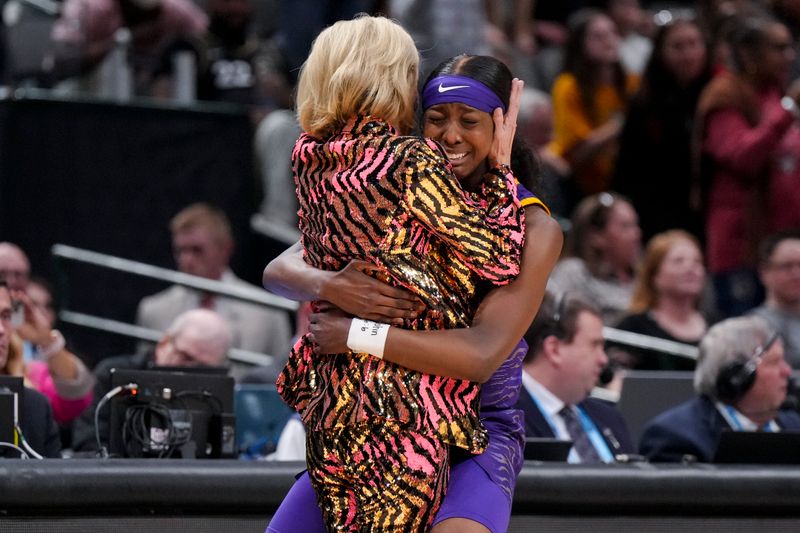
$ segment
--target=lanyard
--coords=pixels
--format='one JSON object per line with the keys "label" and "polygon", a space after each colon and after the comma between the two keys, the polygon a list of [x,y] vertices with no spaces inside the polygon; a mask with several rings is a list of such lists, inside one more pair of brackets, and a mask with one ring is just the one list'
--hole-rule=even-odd
{"label": "lanyard", "polygon": [[595,448],[598,452],[603,462],[608,463],[614,462],[614,456],[611,452],[607,444],[600,434],[596,424],[592,421],[581,407],[577,406],[576,407],[581,424]]}
{"label": "lanyard", "polygon": [[[610,463],[615,461],[614,456],[610,450],[606,442],[602,437],[597,427],[581,407],[576,406],[580,423],[603,462]],[[543,408],[538,400],[534,395],[530,395],[539,410],[550,427],[554,436],[558,438],[559,432],[555,424],[548,412]]]}

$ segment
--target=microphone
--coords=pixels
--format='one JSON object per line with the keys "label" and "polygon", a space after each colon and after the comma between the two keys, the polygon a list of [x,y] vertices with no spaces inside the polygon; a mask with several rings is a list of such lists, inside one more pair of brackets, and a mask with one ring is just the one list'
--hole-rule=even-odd
{"label": "microphone", "polygon": [[792,376],[788,377],[787,390],[787,395],[780,407],[781,410],[789,410],[800,411],[800,387],[796,379]]}
{"label": "microphone", "polygon": [[611,364],[605,366],[599,375],[598,380],[598,385],[602,387],[606,386],[613,380],[615,372],[615,367]]}

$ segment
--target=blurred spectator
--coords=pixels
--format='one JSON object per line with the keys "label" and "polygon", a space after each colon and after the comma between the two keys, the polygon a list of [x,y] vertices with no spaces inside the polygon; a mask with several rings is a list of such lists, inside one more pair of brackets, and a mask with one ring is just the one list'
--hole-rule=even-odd
{"label": "blurred spectator", "polygon": [[[793,40],[797,43],[800,39],[800,0],[770,0],[769,3],[774,13],[787,27],[791,32]],[[800,54],[796,56],[791,68],[790,75],[790,80],[796,80],[800,79]]]}
{"label": "blurred spectator", "polygon": [[714,74],[727,70],[732,61],[731,55],[730,38],[731,33],[743,18],[763,16],[765,12],[759,3],[748,0],[698,0],[697,5],[698,21],[709,39],[709,54]]}
{"label": "blurred spectator", "polygon": [[649,30],[647,22],[648,17],[646,12],[641,7],[639,0],[607,0],[607,12],[616,25],[617,29],[621,38],[620,49],[620,60],[626,71],[639,75],[643,72],[646,64],[650,56],[653,45],[650,38],[644,34]]}
{"label": "blurred spectator", "polygon": [[676,228],[685,229],[700,238],[702,234],[702,223],[699,213],[691,207],[690,196],[692,181],[691,133],[695,111],[700,93],[711,77],[711,71],[706,44],[698,24],[692,19],[662,14],[660,20],[665,21],[659,27],[654,40],[654,50],[642,80],[640,90],[630,103],[620,139],[620,149],[612,188],[629,197],[640,215],[640,222],[645,241],[657,233]]}
{"label": "blurred spectator", "polygon": [[[655,236],[648,243],[638,269],[629,310],[631,314],[622,319],[615,327],[624,330],[683,343],[697,345],[707,329],[706,319],[700,311],[699,306],[705,283],[705,271],[699,243],[694,237],[682,230],[672,230]],[[692,360],[653,350],[616,345],[609,349],[609,354],[618,366],[640,370],[693,370],[695,365]]]}
{"label": "blurred spectator", "polygon": [[187,51],[192,52],[196,62],[196,97],[201,100],[233,102],[247,106],[252,110],[254,123],[258,123],[266,113],[274,109],[291,107],[291,87],[288,71],[277,50],[261,42],[256,32],[253,0],[208,0],[207,7],[209,22],[208,30],[202,37],[193,40],[179,39],[170,45],[162,55],[153,90],[154,95],[161,97],[176,97],[175,85],[177,78],[175,64],[178,52]]}
{"label": "blurred spectator", "polygon": [[506,36],[498,26],[496,0],[390,0],[390,14],[411,34],[420,53],[421,60],[419,80],[424,80],[432,69],[444,60],[461,54],[476,55],[497,55],[498,49],[502,49],[508,45]]}
{"label": "blurred spectator", "polygon": [[[22,410],[19,414],[20,428],[25,439],[35,452],[46,457],[60,457],[61,445],[57,426],[53,418],[51,407],[44,395],[26,386],[23,392],[22,403]],[[12,319],[13,312],[10,288],[4,280],[0,279],[0,375],[8,375],[17,376],[21,375],[24,363],[20,344],[14,341]],[[18,457],[18,452],[4,446],[0,451],[0,456]]]}
{"label": "blurred spectator", "polygon": [[563,63],[563,50],[569,35],[567,20],[574,13],[583,8],[592,7],[597,3],[591,0],[562,0],[555,2],[547,0],[517,0],[518,4],[515,11],[516,41],[532,41],[533,45],[525,45],[535,56],[532,61],[535,75],[534,86],[549,93],[555,79],[561,70]]}
{"label": "blurred spectator", "polygon": [[617,322],[629,306],[632,291],[635,268],[641,252],[641,232],[638,225],[638,217],[630,202],[617,194],[605,192],[585,198],[577,207],[571,219],[572,226],[568,233],[565,247],[566,257],[557,264],[548,283],[548,290],[556,294],[567,292],[580,294],[586,299],[599,305],[605,324]]}
{"label": "blurred spectator", "polygon": [[617,152],[617,140],[622,127],[624,114],[629,97],[637,87],[638,78],[626,73],[620,61],[619,50],[620,39],[613,21],[599,10],[582,10],[570,18],[570,36],[566,46],[563,72],[556,79],[552,92],[554,115],[554,138],[550,146],[554,153],[564,158],[570,163],[577,186],[583,196],[608,190]]}
{"label": "blurred spectator", "polygon": [[151,81],[152,74],[160,53],[164,46],[177,37],[200,37],[205,30],[208,22],[204,13],[190,0],[65,0],[59,20],[54,25],[52,35],[52,56],[48,60],[53,79],[57,80],[93,72],[115,46],[115,32],[126,27],[130,32],[130,49],[129,60],[133,69],[135,86],[138,94],[144,94]]}
{"label": "blurred spectator", "polygon": [[613,462],[617,454],[634,452],[634,448],[625,422],[620,412],[607,402],[588,397],[608,359],[604,351],[603,324],[598,310],[588,302],[574,295],[566,294],[555,298],[550,295],[544,300],[535,319],[525,336],[530,348],[523,362],[522,381],[525,391],[521,393],[517,405],[525,414],[526,437],[548,437],[574,441],[568,459],[572,463],[588,463]]}
{"label": "blurred spectator", "polygon": [[[145,298],[140,302],[137,314],[137,325],[163,332],[175,318],[185,311],[202,307],[217,311],[229,324],[233,333],[233,346],[239,348],[274,356],[273,371],[276,378],[288,356],[291,331],[289,318],[286,312],[234,299],[196,291],[185,287],[175,285],[159,293]],[[230,224],[224,212],[207,204],[197,203],[184,208],[170,222],[172,236],[173,252],[178,270],[184,273],[224,282],[236,286],[260,289],[236,277],[229,266],[234,244]]]}
{"label": "blurred spectator", "polygon": [[765,319],[779,332],[783,341],[785,354],[788,363],[795,369],[800,369],[800,230],[792,229],[769,236],[761,243],[759,257],[759,270],[760,278],[766,290],[766,298],[762,305],[754,309],[752,313]]}
{"label": "blurred spectator", "polygon": [[553,113],[549,95],[541,91],[525,87],[520,102],[520,109],[518,117],[518,131],[522,136],[526,144],[533,150],[537,157],[540,165],[540,183],[543,190],[543,197],[552,212],[567,218],[578,199],[578,193],[574,188],[574,183],[570,178],[571,169],[566,160],[552,152],[548,145],[552,141],[553,125]]}
{"label": "blurred spectator", "polygon": [[786,398],[788,381],[791,371],[784,358],[782,342],[762,318],[750,316],[725,320],[711,327],[700,343],[700,354],[694,376],[694,386],[697,396],[660,414],[645,426],[640,443],[640,452],[654,462],[678,462],[689,459],[704,462],[712,462],[722,431],[800,431],[800,415],[795,411],[784,410],[780,408]]}
{"label": "blurred spectator", "polygon": [[375,0],[338,0],[334,2],[326,0],[279,0],[279,21],[277,37],[279,45],[288,64],[289,73],[292,77],[291,84],[295,84],[301,67],[309,53],[312,42],[323,29],[339,20],[349,19],[361,12],[372,12],[376,4]]}
{"label": "blurred spectator", "polygon": [[98,403],[111,389],[111,369],[149,369],[161,366],[176,367],[205,366],[214,367],[227,365],[227,354],[231,346],[232,333],[228,324],[218,313],[204,309],[194,309],[180,314],[168,327],[154,349],[145,353],[117,356],[104,359],[95,367],[94,372],[97,381],[94,389],[92,406],[74,422],[72,448],[79,452],[93,451],[98,449],[97,432],[102,443],[107,444],[110,415],[108,406],[96,414]]}
{"label": "blurred spectator", "polygon": [[789,68],[795,56],[791,35],[784,25],[772,19],[743,19],[730,35],[732,59],[732,69],[715,77],[701,94],[696,119],[695,152],[700,158],[706,217],[705,227],[708,265],[713,277],[717,304],[723,316],[735,316],[752,308],[763,299],[755,270],[757,244],[765,234],[800,225],[800,131],[796,102],[790,98],[782,99],[788,83]]}
{"label": "blurred spectator", "polygon": [[291,164],[292,151],[301,131],[294,112],[287,110],[275,110],[262,120],[256,131],[254,142],[254,152],[263,187],[264,197],[258,214],[253,217],[251,224],[254,229],[270,238],[289,245],[299,241],[300,237],[297,212],[299,207],[295,191],[295,184]]}
{"label": "blurred spectator", "polygon": [[67,349],[64,337],[58,330],[53,329],[56,317],[52,305],[52,293],[44,281],[31,281],[29,260],[21,248],[11,243],[0,241],[0,278],[7,280],[12,297],[20,315],[15,327],[14,343],[20,350],[19,368],[14,367],[14,375],[24,376],[28,384],[46,396],[50,402],[56,421],[65,428],[91,403],[91,391],[94,384],[93,376],[82,361]]}
{"label": "blurred spectator", "polygon": [[21,248],[14,244],[9,242],[0,242],[0,275],[6,282],[10,290],[26,290],[30,279],[30,263],[27,256]]}

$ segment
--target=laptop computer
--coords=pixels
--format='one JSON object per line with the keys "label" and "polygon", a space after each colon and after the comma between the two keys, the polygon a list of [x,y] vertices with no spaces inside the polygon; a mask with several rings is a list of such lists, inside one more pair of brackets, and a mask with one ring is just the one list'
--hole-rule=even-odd
{"label": "laptop computer", "polygon": [[525,439],[524,460],[567,462],[568,455],[573,444],[571,440],[563,440],[552,438],[539,438],[529,437]]}
{"label": "laptop computer", "polygon": [[638,442],[642,431],[647,422],[662,412],[689,399],[694,396],[693,381],[693,371],[627,371],[623,380],[621,393],[617,406],[626,421],[630,434],[634,442]]}
{"label": "laptop computer", "polygon": [[737,464],[800,464],[800,433],[794,432],[781,432],[723,431],[712,463]]}

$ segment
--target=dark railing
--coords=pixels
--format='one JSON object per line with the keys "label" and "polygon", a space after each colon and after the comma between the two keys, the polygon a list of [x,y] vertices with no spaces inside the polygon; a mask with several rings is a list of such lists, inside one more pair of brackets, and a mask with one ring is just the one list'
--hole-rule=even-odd
{"label": "dark railing", "polygon": [[[221,531],[262,532],[304,464],[296,463],[274,463],[230,460],[74,459],[70,460],[7,460],[0,463],[0,531],[112,531],[125,527],[146,528],[167,533],[189,531]],[[610,532],[615,531],[699,531],[708,532],[796,531],[800,512],[800,469],[787,467],[634,464],[586,466],[527,462],[517,482],[510,531]]]}

